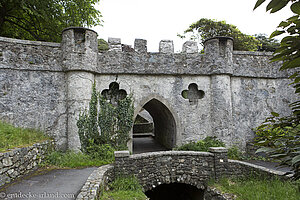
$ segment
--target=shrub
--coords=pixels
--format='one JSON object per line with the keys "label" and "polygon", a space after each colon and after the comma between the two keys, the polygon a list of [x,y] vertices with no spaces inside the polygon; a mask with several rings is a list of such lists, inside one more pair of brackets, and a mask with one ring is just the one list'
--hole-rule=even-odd
{"label": "shrub", "polygon": [[261,147],[257,152],[264,152],[271,158],[279,161],[281,166],[287,166],[291,167],[294,172],[293,178],[296,180],[300,178],[300,127],[299,118],[291,117],[284,117],[280,118],[278,114],[273,112],[272,114],[273,116],[266,119],[264,123],[255,129],[257,136],[255,140],[254,144]]}
{"label": "shrub", "polygon": [[225,145],[222,141],[218,140],[215,136],[213,137],[209,136],[204,139],[205,140],[200,140],[196,142],[191,142],[183,145],[179,147],[175,148],[175,150],[184,151],[206,151],[206,153],[209,149],[209,147],[225,147]]}
{"label": "shrub", "polygon": [[127,149],[127,143],[129,140],[129,132],[133,124],[133,111],[134,113],[132,95],[126,96],[124,99],[118,100],[117,105],[113,105],[96,91],[96,87],[94,82],[92,89],[92,93],[88,111],[85,110],[84,112],[80,113],[79,118],[77,122],[78,131],[81,144],[81,148],[82,152],[90,155],[95,158],[98,157],[104,158],[112,156],[114,150],[122,150]]}

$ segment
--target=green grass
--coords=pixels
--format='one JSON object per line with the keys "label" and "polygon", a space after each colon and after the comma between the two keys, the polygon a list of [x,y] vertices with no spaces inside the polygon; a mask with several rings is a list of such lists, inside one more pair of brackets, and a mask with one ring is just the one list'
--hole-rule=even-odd
{"label": "green grass", "polygon": [[44,135],[43,132],[37,130],[20,128],[15,127],[7,123],[0,121],[0,152],[4,152],[9,150],[10,149],[18,147],[24,147],[29,146],[35,143],[41,142],[47,140],[51,139],[50,138]]}
{"label": "green grass", "polygon": [[129,176],[131,177],[120,177],[116,178],[112,183],[109,184],[110,191],[103,191],[102,196],[101,194],[100,200],[112,200],[110,199],[117,200],[146,200],[147,198],[145,194],[144,194],[142,190],[142,186],[138,183],[138,180],[133,176]]}
{"label": "green grass", "polygon": [[99,166],[112,163],[113,162],[113,158],[110,159],[94,158],[88,155],[84,154],[80,152],[68,151],[64,153],[63,152],[53,151],[47,155],[44,161],[41,165],[42,167],[46,167],[53,166],[61,168],[79,168],[93,166]]}
{"label": "green grass", "polygon": [[287,181],[283,181],[276,179],[269,180],[254,178],[247,179],[222,179],[216,183],[214,183],[211,185],[226,193],[231,193],[237,195],[238,200],[294,200],[299,200],[300,194],[300,181],[296,182]]}

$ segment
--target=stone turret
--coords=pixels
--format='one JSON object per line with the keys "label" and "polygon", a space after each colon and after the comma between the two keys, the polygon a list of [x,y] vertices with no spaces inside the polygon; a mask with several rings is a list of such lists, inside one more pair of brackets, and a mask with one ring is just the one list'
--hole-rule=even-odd
{"label": "stone turret", "polygon": [[64,30],[63,29],[61,46],[62,50],[62,61],[63,67],[66,72],[67,82],[67,101],[68,123],[67,122],[68,147],[69,149],[78,150],[80,149],[80,142],[78,134],[78,129],[76,124],[79,114],[80,110],[87,108],[89,103],[92,91],[92,85],[94,81],[94,74],[88,71],[94,71],[97,67],[97,57],[98,53],[97,38],[97,33],[94,31],[86,28],[76,27],[71,27]]}
{"label": "stone turret", "polygon": [[218,36],[220,37],[215,37],[208,39],[204,42],[204,54],[206,58],[206,63],[208,63],[210,67],[211,73],[212,74],[232,74],[233,72],[232,67],[233,59],[232,61],[233,47],[233,39],[230,37],[224,37]]}
{"label": "stone turret", "polygon": [[213,134],[219,138],[223,138],[227,141],[232,141],[230,140],[232,133],[232,111],[231,88],[231,76],[233,72],[233,63],[232,59],[233,49],[233,39],[229,37],[216,37],[208,39],[204,43],[204,48],[205,62],[209,67],[211,75],[211,87],[212,95],[211,118],[212,128]]}

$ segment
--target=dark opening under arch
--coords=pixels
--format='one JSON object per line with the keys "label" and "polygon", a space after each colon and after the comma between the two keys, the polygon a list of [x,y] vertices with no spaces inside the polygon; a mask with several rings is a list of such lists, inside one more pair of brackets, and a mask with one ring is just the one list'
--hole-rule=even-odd
{"label": "dark opening under arch", "polygon": [[176,125],[175,120],[170,110],[160,101],[156,99],[152,99],[146,103],[143,107],[151,116],[153,120],[154,128],[153,129],[154,140],[167,149],[171,149],[175,147],[176,141]]}
{"label": "dark opening under arch", "polygon": [[164,200],[168,199],[177,200],[199,200],[203,199],[204,191],[204,190],[199,189],[196,187],[188,184],[180,183],[172,183],[168,184],[162,184],[152,190],[148,191],[145,192],[146,196],[151,200]]}

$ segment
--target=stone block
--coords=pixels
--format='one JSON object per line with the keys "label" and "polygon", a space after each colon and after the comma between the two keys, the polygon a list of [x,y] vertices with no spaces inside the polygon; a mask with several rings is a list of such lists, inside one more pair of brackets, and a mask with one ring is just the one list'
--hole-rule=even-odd
{"label": "stone block", "polygon": [[134,48],[136,52],[141,53],[147,53],[147,40],[141,39],[135,39],[134,44]]}
{"label": "stone block", "polygon": [[130,156],[130,152],[128,151],[115,151],[114,154],[115,158],[120,158],[129,157]]}
{"label": "stone block", "polygon": [[210,147],[209,150],[209,152],[214,153],[227,153],[228,151],[229,150],[224,147]]}
{"label": "stone block", "polygon": [[182,51],[184,53],[198,53],[198,47],[197,42],[193,41],[187,41],[183,44]]}
{"label": "stone block", "polygon": [[159,44],[159,52],[162,53],[174,53],[174,45],[172,40],[161,40]]}

